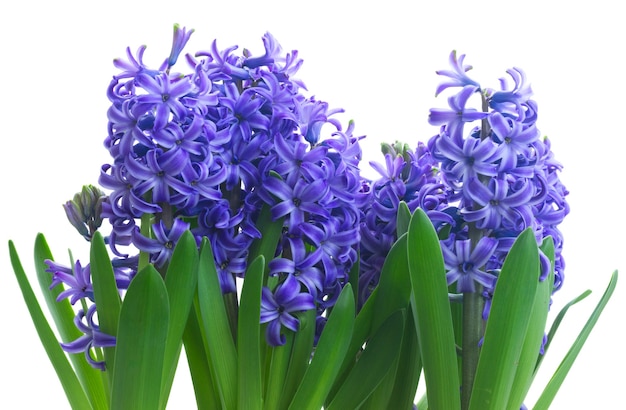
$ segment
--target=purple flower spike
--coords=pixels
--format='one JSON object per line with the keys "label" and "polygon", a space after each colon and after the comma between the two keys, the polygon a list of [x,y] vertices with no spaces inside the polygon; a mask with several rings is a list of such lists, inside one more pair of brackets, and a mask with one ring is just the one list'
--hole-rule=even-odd
{"label": "purple flower spike", "polygon": [[279,346],[285,344],[286,340],[285,336],[281,332],[281,327],[284,326],[293,331],[297,331],[299,326],[299,321],[290,313],[309,310],[315,308],[313,297],[308,293],[302,293],[300,284],[293,275],[288,275],[286,279],[282,284],[278,285],[273,294],[268,287],[264,287],[262,291],[261,312],[260,319],[261,323],[268,323],[266,337],[268,343],[272,346]]}

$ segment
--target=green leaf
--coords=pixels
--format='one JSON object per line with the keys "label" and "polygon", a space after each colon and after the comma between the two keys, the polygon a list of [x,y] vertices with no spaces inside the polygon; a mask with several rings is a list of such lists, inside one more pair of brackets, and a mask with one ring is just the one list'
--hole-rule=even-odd
{"label": "green leaf", "polygon": [[392,246],[382,267],[378,286],[370,296],[356,318],[353,336],[340,371],[336,384],[332,389],[330,395],[331,400],[350,369],[355,362],[355,357],[367,340],[392,313],[408,306],[411,289],[406,252],[407,235],[402,235]]}
{"label": "green leaf", "polygon": [[408,309],[405,320],[404,331],[401,348],[398,361],[398,367],[395,374],[395,384],[387,408],[392,409],[411,409],[416,395],[416,392],[422,368],[416,329],[412,309]]}
{"label": "green leaf", "polygon": [[214,385],[211,374],[211,370],[208,357],[205,350],[205,345],[198,317],[196,314],[196,309],[191,309],[183,337],[184,346],[190,372],[198,409],[216,409],[220,407],[219,399],[214,389]]}
{"label": "green leaf", "polygon": [[160,275],[152,265],[148,265],[135,276],[128,287],[120,313],[116,344],[115,366],[113,376],[111,405],[112,409],[158,409],[160,404],[160,395],[164,361],[165,345],[168,332],[170,311],[166,287]]}
{"label": "green leaf", "polygon": [[201,247],[198,271],[198,300],[200,311],[200,320],[205,338],[205,349],[211,362],[212,377],[219,395],[222,407],[229,409],[236,407],[237,399],[237,354],[233,338],[215,265],[214,258],[210,242],[205,237]]}
{"label": "green leaf", "polygon": [[394,244],[390,250],[381,270],[374,310],[371,325],[371,332],[375,331],[392,313],[409,305],[411,293],[411,281],[409,273],[409,268],[406,249],[407,249],[407,235],[402,235]]}
{"label": "green leaf", "polygon": [[362,354],[348,375],[345,381],[327,408],[329,410],[357,409],[374,391],[389,372],[396,360],[402,343],[402,337],[404,330],[404,310],[398,310],[385,321],[367,344]]}
{"label": "green leaf", "polygon": [[262,254],[252,261],[247,270],[245,276],[240,299],[238,330],[238,395],[237,408],[250,410],[261,409],[263,403],[261,369],[260,334],[260,315],[261,295],[265,264],[265,259]]}
{"label": "green leaf", "polygon": [[[34,251],[34,259],[36,271],[41,290],[62,342],[69,343],[84,335],[77,328],[74,322],[75,313],[68,300],[64,299],[57,302],[56,298],[62,292],[63,286],[59,285],[50,290],[53,275],[45,270],[49,268],[45,261],[54,259],[43,234],[39,233],[36,237]],[[84,389],[89,398],[91,404],[94,409],[104,409],[108,408],[109,395],[105,391],[103,378],[106,377],[101,371],[92,367],[85,359],[83,355],[75,354],[70,354],[69,358]]]}
{"label": "green leaf", "polygon": [[285,344],[280,346],[273,347],[269,347],[269,370],[266,377],[266,392],[263,405],[264,409],[271,410],[277,409],[283,393],[283,388],[285,383],[295,335],[292,330],[285,330]]}
{"label": "green leaf", "polygon": [[535,375],[538,370],[543,359],[547,353],[553,339],[562,321],[569,309],[569,308],[583,300],[592,293],[590,290],[587,290],[566,304],[561,310],[556,317],[547,335],[547,341],[544,347],[544,354],[539,357],[536,364],[535,369]]}
{"label": "green leaf", "polygon": [[428,392],[428,401],[432,408],[451,410],[460,408],[458,367],[456,355],[455,338],[451,313],[443,258],[437,234],[431,222],[425,212],[418,208],[412,216],[409,226],[407,246],[409,268],[414,298],[414,312],[425,379]]}
{"label": "green leaf", "polygon": [[197,286],[197,276],[198,250],[194,236],[190,231],[186,231],[180,238],[175,248],[165,276],[165,282],[170,308],[170,324],[168,328],[167,340],[165,349],[161,395],[161,408],[165,408],[171,389],[181,351],[183,335],[196,290]]}
{"label": "green leaf", "polygon": [[322,407],[339,371],[350,341],[354,324],[355,307],[354,298],[350,284],[346,284],[334,306],[318,342],[315,353],[289,408],[293,410],[318,410]]}
{"label": "green leaf", "polygon": [[294,337],[293,346],[291,352],[291,356],[280,403],[279,408],[287,408],[300,384],[309,364],[313,348],[316,326],[316,311],[312,309],[304,312],[301,312],[296,315],[299,321],[299,328]]}
{"label": "green leaf", "polygon": [[[100,331],[111,336],[117,336],[119,318],[121,307],[121,302],[113,270],[108,252],[102,235],[97,231],[92,238],[90,254],[90,267],[94,293],[94,297],[97,307],[97,312]],[[104,348],[105,363],[110,382],[114,371],[116,347]]]}
{"label": "green leaf", "polygon": [[[91,409],[90,403],[82,387],[67,358],[47,321],[28,280],[16,250],[12,241],[8,242],[11,263],[22,294],[32,320],[42,344],[55,370],[70,405],[74,409]],[[32,386],[36,390],[38,386]]]}
{"label": "green leaf", "polygon": [[282,235],[282,231],[284,222],[284,218],[280,218],[274,222],[272,219],[269,205],[264,205],[261,209],[256,225],[262,230],[262,237],[254,240],[250,247],[248,259],[250,261],[254,261],[257,257],[262,255],[264,257],[266,266],[265,267],[266,271],[269,271],[267,265],[275,256],[278,243]]}
{"label": "green leaf", "polygon": [[480,355],[470,402],[470,409],[501,409],[506,408],[523,346],[539,282],[539,260],[538,249],[533,232],[529,227],[518,236],[505,260],[495,288]]}
{"label": "green leaf", "polygon": [[539,410],[548,409],[583,346],[601,314],[612,295],[616,286],[618,275],[617,269],[612,275],[608,286],[600,300],[577,338],[566,355],[542,393],[533,409]]}
{"label": "green leaf", "polygon": [[551,262],[551,266],[549,274],[545,279],[538,284],[535,298],[526,335],[524,339],[524,343],[519,360],[519,364],[512,387],[507,408],[519,408],[521,407],[533,380],[535,365],[538,357],[539,357],[547,320],[551,295],[554,281],[554,244],[551,236],[544,239],[540,249]]}
{"label": "green leaf", "polygon": [[408,231],[408,229],[411,217],[411,213],[405,201],[401,201],[398,206],[396,225],[396,234],[398,238],[400,237]]}

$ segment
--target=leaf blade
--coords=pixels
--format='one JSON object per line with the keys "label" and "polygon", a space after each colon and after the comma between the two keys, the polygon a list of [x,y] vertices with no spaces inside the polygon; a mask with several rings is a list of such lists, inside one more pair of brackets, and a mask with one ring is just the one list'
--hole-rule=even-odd
{"label": "leaf blade", "polygon": [[152,265],[148,265],[135,276],[128,288],[121,309],[116,344],[115,366],[113,376],[111,406],[116,409],[158,409],[160,405],[160,396],[165,346],[169,324],[169,302],[165,285],[160,275]]}
{"label": "leaf blade", "polygon": [[458,374],[454,333],[451,311],[448,299],[448,288],[446,280],[443,258],[437,234],[427,215],[422,209],[418,208],[414,213],[409,224],[407,251],[414,301],[413,305],[425,380],[427,386],[428,402],[432,408],[449,409],[460,409],[460,386]]}

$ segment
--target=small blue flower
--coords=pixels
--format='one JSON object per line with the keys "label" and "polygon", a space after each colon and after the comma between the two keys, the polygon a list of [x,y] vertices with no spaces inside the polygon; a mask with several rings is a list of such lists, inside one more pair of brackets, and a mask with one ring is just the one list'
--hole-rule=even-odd
{"label": "small blue flower", "polygon": [[65,267],[51,260],[44,261],[48,266],[47,272],[52,273],[52,282],[49,289],[51,289],[61,284],[63,284],[69,287],[61,292],[57,297],[57,302],[68,297],[71,304],[75,304],[78,300],[87,298],[93,302],[94,297],[89,264],[83,267],[78,259],[72,269]]}
{"label": "small blue flower", "polygon": [[194,31],[193,29],[188,30],[184,27],[181,28],[178,24],[174,25],[173,41],[172,48],[170,54],[168,58],[167,63],[168,68],[174,66],[179,56]]}
{"label": "small blue flower", "polygon": [[457,57],[456,49],[449,55],[449,60],[452,70],[439,70],[435,72],[439,75],[444,76],[450,79],[442,83],[437,87],[436,96],[449,87],[463,87],[469,85],[480,88],[479,84],[467,76],[466,72],[472,69],[472,65],[464,65],[463,63],[465,56],[464,54]]}
{"label": "small blue flower", "polygon": [[454,241],[454,250],[442,245],[445,266],[447,270],[446,278],[448,285],[457,282],[457,293],[476,292],[475,281],[487,288],[493,288],[495,281],[495,277],[482,270],[496,249],[499,241],[490,237],[482,237],[472,251],[470,240],[458,240]]}
{"label": "small blue flower", "polygon": [[168,230],[163,221],[153,225],[152,228],[154,239],[146,237],[140,234],[138,227],[133,233],[133,243],[141,250],[151,254],[151,262],[160,267],[164,266],[171,258],[174,249],[177,242],[185,231],[189,229],[189,224],[179,219],[174,219],[172,227]]}
{"label": "small blue flower", "polygon": [[284,345],[286,341],[285,337],[281,332],[282,325],[296,333],[299,326],[299,321],[292,313],[310,310],[315,308],[314,300],[312,296],[308,293],[300,291],[300,284],[293,275],[287,275],[285,281],[277,287],[273,293],[269,288],[265,287],[262,290],[261,310],[260,323],[268,323],[266,334],[266,339],[269,345],[274,346]]}
{"label": "small blue flower", "polygon": [[91,352],[92,348],[102,348],[115,346],[116,341],[115,337],[101,332],[98,325],[94,321],[94,315],[96,312],[96,305],[94,304],[89,307],[86,315],[83,309],[80,309],[77,315],[74,319],[74,324],[84,335],[69,343],[61,343],[63,350],[69,353],[84,353],[87,360],[91,366],[103,371],[105,370],[105,362],[94,359]]}

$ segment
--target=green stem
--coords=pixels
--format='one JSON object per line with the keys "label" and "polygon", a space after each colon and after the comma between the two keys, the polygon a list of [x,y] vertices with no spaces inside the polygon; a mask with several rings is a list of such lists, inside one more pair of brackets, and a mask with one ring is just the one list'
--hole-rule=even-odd
{"label": "green stem", "polygon": [[463,294],[463,316],[462,355],[462,388],[461,397],[462,409],[468,409],[470,401],[480,350],[478,345],[483,333],[482,313],[484,304],[482,296],[482,288],[478,284],[475,292],[467,292]]}
{"label": "green stem", "polygon": [[[480,353],[479,342],[484,333],[484,325],[482,317],[484,306],[484,300],[482,294],[482,286],[475,282],[476,287],[475,292],[467,292],[463,293],[462,336],[462,376],[461,409],[467,410],[469,406],[477,367]],[[476,228],[473,224],[469,224],[469,238],[471,242],[471,249],[474,249],[484,234],[482,230]],[[490,132],[490,127],[487,119],[481,120],[481,140],[487,138]],[[489,108],[485,93],[481,91],[482,107],[483,112],[488,112]],[[489,177],[480,174],[479,179],[484,184],[488,184]],[[479,207],[477,203],[473,206]]]}

